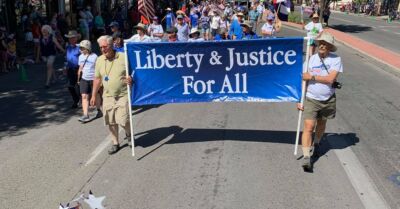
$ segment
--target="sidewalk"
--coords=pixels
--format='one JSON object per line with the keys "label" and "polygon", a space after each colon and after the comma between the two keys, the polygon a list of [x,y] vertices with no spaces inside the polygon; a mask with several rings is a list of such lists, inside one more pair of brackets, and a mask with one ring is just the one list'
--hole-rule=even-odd
{"label": "sidewalk", "polygon": [[[323,30],[325,30],[333,35],[335,39],[343,44],[348,46],[374,59],[379,62],[383,63],[395,69],[400,70],[400,54],[391,51],[371,43],[355,37],[351,35],[345,33],[331,28],[327,28]],[[302,29],[302,25],[294,23],[288,22],[281,22],[287,26]]]}

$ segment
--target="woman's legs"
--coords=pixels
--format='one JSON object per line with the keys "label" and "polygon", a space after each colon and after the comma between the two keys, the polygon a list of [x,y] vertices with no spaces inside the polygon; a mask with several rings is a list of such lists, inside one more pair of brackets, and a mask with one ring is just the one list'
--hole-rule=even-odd
{"label": "woman's legs", "polygon": [[89,94],[84,94],[80,95],[82,96],[82,106],[83,114],[84,116],[88,116],[89,102]]}

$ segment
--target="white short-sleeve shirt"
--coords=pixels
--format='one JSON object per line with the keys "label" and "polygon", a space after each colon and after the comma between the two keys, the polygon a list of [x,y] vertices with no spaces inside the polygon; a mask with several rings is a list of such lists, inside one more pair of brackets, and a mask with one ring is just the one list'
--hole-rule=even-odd
{"label": "white short-sleeve shirt", "polygon": [[321,31],[322,33],[323,29],[322,24],[320,23],[309,22],[305,27],[305,28],[307,31],[307,36],[309,37],[316,38]]}
{"label": "white short-sleeve shirt", "polygon": [[272,30],[272,36],[274,33],[274,26],[273,25],[268,23],[267,21],[262,27],[261,29],[264,33],[265,30],[267,32],[271,32]]}
{"label": "white short-sleeve shirt", "polygon": [[81,54],[78,61],[80,66],[83,66],[82,73],[82,79],[87,80],[94,80],[95,76],[95,64],[97,59],[97,55],[94,53],[89,54],[91,55],[87,55]]}
{"label": "white short-sleeve shirt", "polygon": [[[313,76],[327,76],[328,72],[336,71],[340,73],[343,72],[343,67],[342,62],[340,57],[333,53],[329,53],[329,55],[325,58],[323,60],[327,69],[325,69],[319,56],[318,53],[311,56],[309,61],[308,72]],[[321,83],[314,81],[309,81],[306,96],[309,98],[321,101],[326,101],[335,93],[335,89],[331,87],[331,84],[327,84]]]}

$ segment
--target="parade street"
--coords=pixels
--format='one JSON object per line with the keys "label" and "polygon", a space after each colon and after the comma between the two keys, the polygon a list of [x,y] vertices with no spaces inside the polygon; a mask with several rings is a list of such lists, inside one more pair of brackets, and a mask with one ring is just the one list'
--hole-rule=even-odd
{"label": "parade street", "polygon": [[360,15],[352,14],[348,14],[340,12],[334,12],[331,17],[329,21],[329,25],[333,28],[350,34],[356,37],[367,41],[397,53],[400,53],[400,44],[398,40],[400,39],[400,21],[394,21],[390,23],[381,19],[383,17],[365,16],[364,14]]}
{"label": "parade street", "polygon": [[[47,91],[42,88],[45,68],[37,65],[26,66],[30,82],[19,82],[17,73],[11,73],[1,77],[0,100],[1,105],[0,120],[0,208],[8,209],[57,208],[60,202],[65,203],[90,190],[97,196],[105,196],[103,204],[106,208],[171,209],[203,208],[228,209],[267,208],[400,208],[400,145],[399,141],[400,135],[400,71],[388,67],[338,42],[338,53],[342,58],[344,71],[339,78],[344,87],[337,91],[337,118],[328,122],[327,135],[322,142],[323,155],[315,162],[313,173],[304,172],[301,166],[301,154],[293,155],[298,115],[295,103],[260,103],[252,102],[172,104],[134,108],[133,124],[135,132],[136,156],[132,157],[130,147],[123,142],[123,149],[113,155],[107,155],[107,149],[111,142],[109,133],[101,118],[85,124],[79,122],[80,111],[69,111],[69,98],[66,87],[62,84],[57,84]],[[379,41],[379,45],[399,51],[399,35],[388,33],[373,35],[364,34],[367,40]],[[277,36],[305,36],[305,32],[285,26]],[[333,13],[331,25],[337,25],[343,16]],[[121,129],[120,135],[121,141],[125,133]],[[381,29],[378,24],[373,30]]]}

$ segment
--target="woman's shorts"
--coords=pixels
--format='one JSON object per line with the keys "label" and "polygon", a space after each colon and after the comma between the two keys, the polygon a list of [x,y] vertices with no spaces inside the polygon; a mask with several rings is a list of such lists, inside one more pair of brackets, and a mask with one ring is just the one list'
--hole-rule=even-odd
{"label": "woman's shorts", "polygon": [[79,84],[80,88],[80,93],[83,94],[91,94],[92,92],[92,88],[93,82],[94,81],[90,80],[81,79]]}
{"label": "woman's shorts", "polygon": [[209,33],[210,31],[210,29],[208,28],[206,29],[202,28],[201,31],[203,33]]}
{"label": "woman's shorts", "polygon": [[334,95],[329,98],[329,99],[325,101],[321,101],[309,98],[306,98],[304,105],[304,110],[303,115],[304,119],[314,119],[312,120],[321,119],[326,120],[335,118],[336,110],[336,96],[334,93]]}
{"label": "woman's shorts", "polygon": [[53,64],[55,60],[55,55],[51,55],[49,56],[42,56],[42,60],[48,64],[46,65],[53,65]]}

